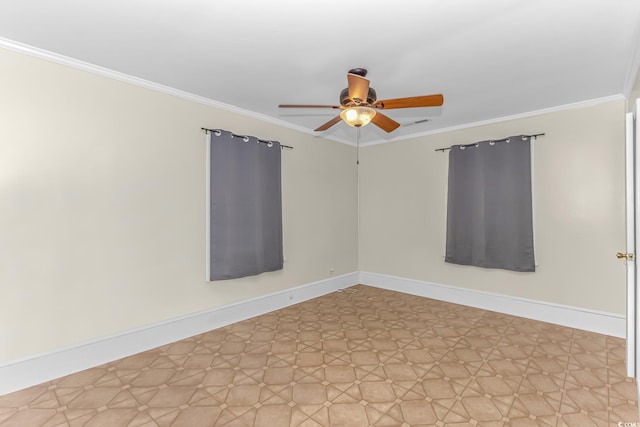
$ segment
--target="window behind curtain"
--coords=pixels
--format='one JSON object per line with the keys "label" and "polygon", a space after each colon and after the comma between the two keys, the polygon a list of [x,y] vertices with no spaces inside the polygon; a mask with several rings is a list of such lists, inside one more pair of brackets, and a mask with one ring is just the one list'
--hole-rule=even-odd
{"label": "window behind curtain", "polygon": [[238,137],[227,131],[209,132],[209,185],[208,234],[208,281],[230,279],[259,274],[263,272],[279,270],[283,268],[281,176],[281,161],[280,144],[276,141],[269,143],[260,142],[254,137]]}
{"label": "window behind curtain", "polygon": [[488,141],[468,146],[452,145],[449,155],[446,252],[445,261],[450,263],[528,272],[535,271],[533,235],[531,164],[530,138],[526,136],[513,136],[504,140],[492,142]]}

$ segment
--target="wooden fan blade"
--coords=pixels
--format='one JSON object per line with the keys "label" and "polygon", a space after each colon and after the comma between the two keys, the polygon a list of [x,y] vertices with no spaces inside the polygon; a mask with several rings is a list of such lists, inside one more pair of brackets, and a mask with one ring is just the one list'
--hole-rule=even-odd
{"label": "wooden fan blade", "polygon": [[372,122],[377,126],[383,130],[389,133],[398,128],[400,125],[399,123],[387,116],[379,112],[378,111],[374,117],[373,116]]}
{"label": "wooden fan blade", "polygon": [[379,100],[374,103],[372,107],[379,109],[392,109],[405,108],[426,107],[439,106],[443,105],[444,99],[442,94],[436,94],[432,95],[421,96],[400,98],[385,100]]}
{"label": "wooden fan blade", "polygon": [[355,74],[348,73],[347,75],[349,92],[349,98],[358,104],[361,103],[366,103],[367,101],[369,90],[369,80],[365,78]]}
{"label": "wooden fan blade", "polygon": [[334,125],[342,120],[340,116],[340,114],[329,121],[319,127],[314,130],[317,131],[323,131],[328,129]]}
{"label": "wooden fan blade", "polygon": [[277,106],[280,108],[326,108],[339,109],[344,108],[340,106],[328,105],[308,105],[288,104],[281,104]]}

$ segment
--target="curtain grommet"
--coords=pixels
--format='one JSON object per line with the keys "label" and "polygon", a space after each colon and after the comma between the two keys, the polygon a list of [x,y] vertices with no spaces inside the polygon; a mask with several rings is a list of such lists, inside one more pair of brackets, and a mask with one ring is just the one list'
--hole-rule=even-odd
{"label": "curtain grommet", "polygon": [[489,141],[489,145],[491,146],[495,145],[495,141]]}
{"label": "curtain grommet", "polygon": [[249,142],[250,138],[248,136],[244,136],[243,138],[243,142]]}
{"label": "curtain grommet", "polygon": [[268,141],[267,145],[269,148],[273,147],[274,143],[273,145],[273,141]]}
{"label": "curtain grommet", "polygon": [[222,135],[222,132],[219,130],[214,130],[214,132],[213,132],[215,136],[219,136],[218,137]]}

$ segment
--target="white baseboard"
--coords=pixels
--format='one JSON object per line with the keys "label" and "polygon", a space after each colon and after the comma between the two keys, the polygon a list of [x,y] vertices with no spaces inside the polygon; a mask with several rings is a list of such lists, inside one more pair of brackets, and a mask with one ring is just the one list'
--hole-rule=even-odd
{"label": "white baseboard", "polygon": [[6,394],[112,361],[186,338],[320,296],[357,284],[359,279],[359,274],[355,272],[338,276],[232,304],[164,321],[45,353],[0,364],[0,395]]}
{"label": "white baseboard", "polygon": [[623,315],[546,302],[444,285],[387,275],[365,272],[360,272],[360,283],[381,288],[434,299],[522,317],[622,338],[626,338],[626,321]]}
{"label": "white baseboard", "polygon": [[626,320],[622,315],[461,288],[387,275],[365,272],[354,272],[224,306],[164,321],[45,353],[17,360],[0,363],[0,396],[9,393],[170,343],[320,296],[360,283],[381,288],[547,322],[570,327],[624,338],[626,334]]}

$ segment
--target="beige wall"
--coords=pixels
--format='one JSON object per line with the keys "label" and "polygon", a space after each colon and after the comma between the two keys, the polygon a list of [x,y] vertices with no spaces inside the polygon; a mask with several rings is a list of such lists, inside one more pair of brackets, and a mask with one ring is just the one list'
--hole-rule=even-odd
{"label": "beige wall", "polygon": [[[5,50],[0,50],[0,286],[0,362],[50,350],[139,326],[328,278],[332,267],[336,276],[357,270],[355,151],[352,147],[314,137],[221,110]],[[239,280],[205,283],[205,137],[200,127],[215,127],[283,142],[296,148],[283,152],[283,197],[285,268],[281,271]]]}
{"label": "beige wall", "polygon": [[[0,285],[0,362],[22,357],[175,317],[328,278],[332,267],[338,275],[360,270],[624,314],[624,266],[613,255],[624,246],[624,100],[360,149],[360,239],[357,243],[357,192],[354,148],[207,106],[5,50],[0,50]],[[450,265],[443,262],[445,223],[447,156],[434,148],[515,134],[547,132],[535,145],[535,182],[538,271],[530,275]],[[283,142],[296,148],[283,152],[283,197],[285,270],[237,280],[211,283],[204,282],[205,146],[201,127],[217,127]]]}
{"label": "beige wall", "polygon": [[[562,111],[468,129],[364,148],[360,153],[361,211],[359,266],[360,270],[503,294],[621,314],[625,314],[625,266],[614,257],[616,252],[624,249],[624,122],[625,102],[621,100],[584,108]],[[448,155],[433,149],[454,144],[540,132],[547,133],[535,143],[535,218],[538,270],[534,273],[518,273],[447,264],[443,260],[444,251]]]}

